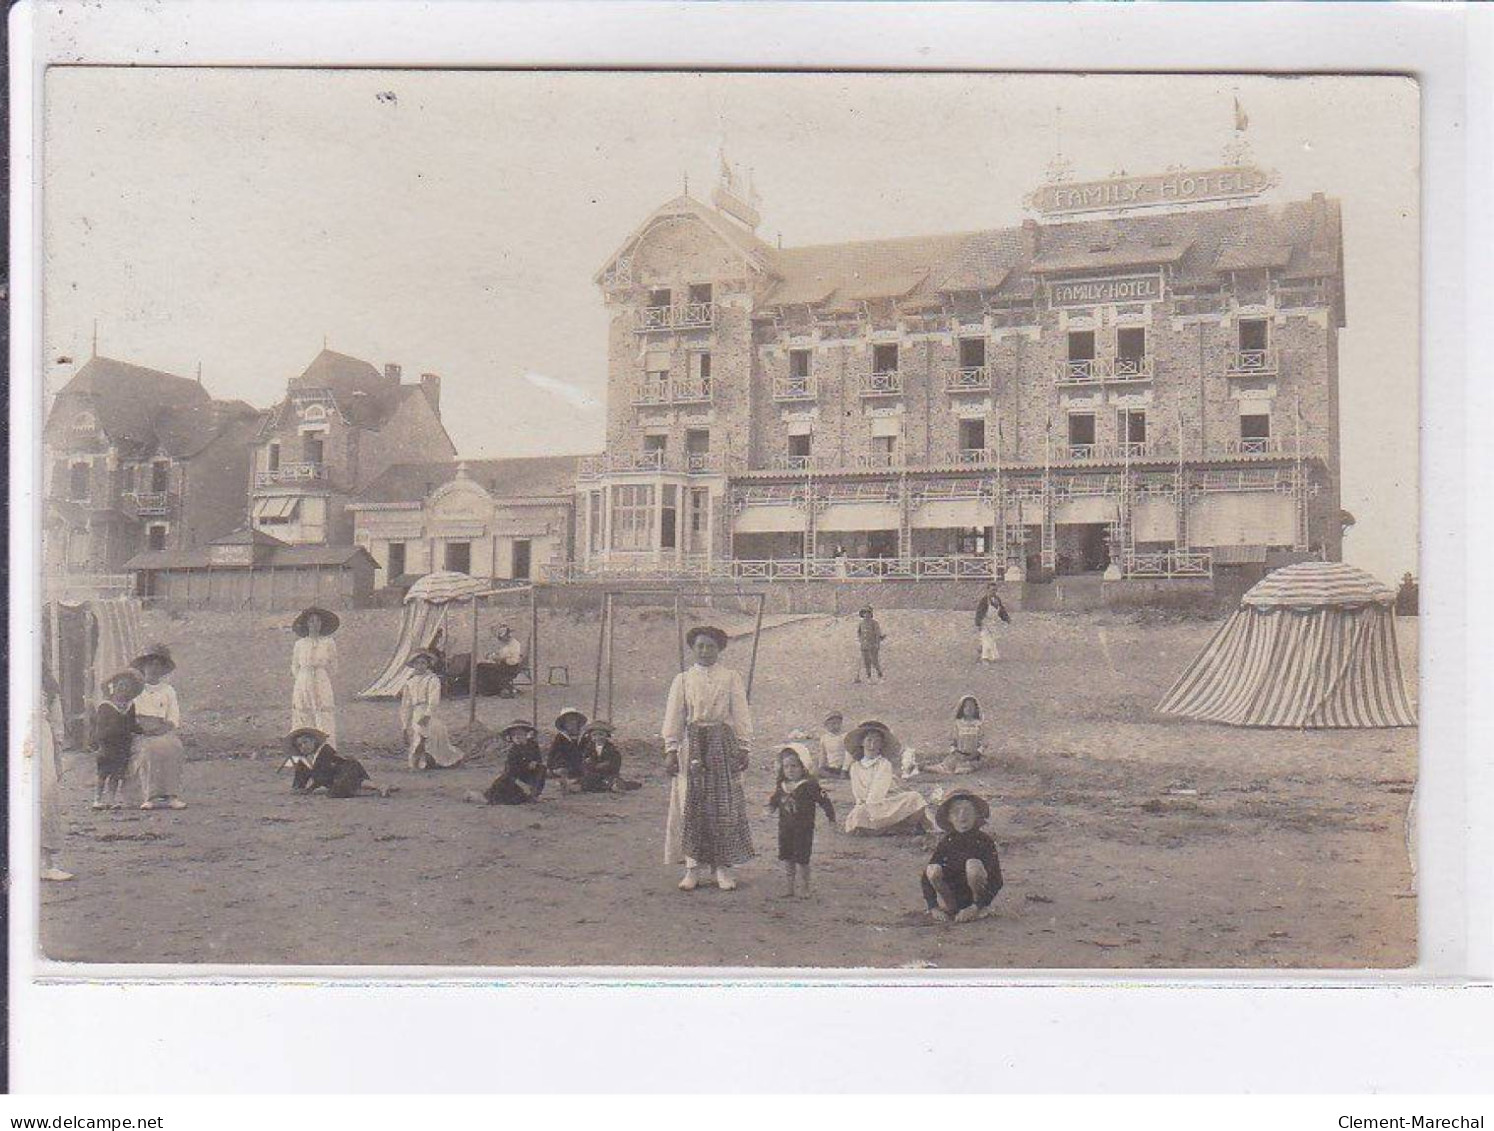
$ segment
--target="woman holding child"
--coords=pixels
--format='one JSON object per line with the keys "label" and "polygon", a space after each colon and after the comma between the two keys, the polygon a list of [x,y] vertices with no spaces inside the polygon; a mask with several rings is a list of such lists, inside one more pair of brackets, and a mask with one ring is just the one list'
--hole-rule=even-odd
{"label": "woman holding child", "polygon": [[139,731],[129,771],[139,777],[144,798],[141,808],[147,810],[163,809],[180,810],[187,806],[180,796],[182,770],[185,759],[184,746],[177,732],[181,724],[181,712],[176,691],[167,680],[176,667],[169,648],[163,644],[156,644],[132,661],[132,667],[142,676],[144,687],[132,702]]}
{"label": "woman holding child", "polygon": [[752,723],[743,676],[717,662],[728,641],[725,632],[715,626],[696,626],[685,637],[696,663],[675,677],[670,688],[663,725],[667,772],[673,777],[666,831],[666,863],[684,862],[685,870],[679,889],[692,892],[699,884],[698,869],[713,869],[718,888],[728,892],[738,887],[731,870],[754,856],[741,777],[749,762]]}

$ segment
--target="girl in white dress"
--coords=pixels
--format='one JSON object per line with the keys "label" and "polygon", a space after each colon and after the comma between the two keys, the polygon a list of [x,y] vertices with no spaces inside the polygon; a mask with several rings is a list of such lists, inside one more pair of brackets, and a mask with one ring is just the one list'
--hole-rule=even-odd
{"label": "girl in white dress", "polygon": [[464,753],[452,745],[446,725],[439,718],[437,713],[441,698],[440,678],[433,673],[435,655],[424,649],[415,652],[405,663],[414,670],[401,692],[399,718],[406,743],[410,769],[417,770],[458,765],[464,758]]}
{"label": "girl in white dress", "polygon": [[147,685],[132,702],[141,734],[136,740],[130,770],[140,781],[144,798],[141,809],[185,809],[186,805],[179,795],[182,770],[185,758],[183,745],[177,732],[182,722],[177,692],[166,680],[176,666],[167,645],[157,643],[132,661],[132,667],[140,673]]}
{"label": "girl in white dress", "polygon": [[861,724],[847,735],[846,746],[854,761],[850,770],[850,780],[855,803],[845,820],[845,828],[848,833],[879,834],[914,833],[923,829],[934,831],[937,827],[924,799],[920,794],[898,785],[890,758],[897,756],[901,749],[897,739],[886,725],[872,719]]}
{"label": "girl in white dress", "polygon": [[670,687],[663,726],[667,772],[673,777],[666,829],[666,863],[684,862],[685,871],[680,890],[691,891],[698,886],[697,869],[711,868],[719,889],[729,892],[737,887],[731,869],[754,856],[741,777],[750,756],[752,721],[742,674],[717,662],[728,641],[725,632],[713,626],[698,626],[687,632],[686,643],[695,655],[696,664],[675,677]]}
{"label": "girl in white dress", "polygon": [[292,627],[298,638],[293,648],[292,663],[293,684],[291,726],[292,731],[310,727],[324,732],[333,746],[337,744],[336,708],[332,679],[337,669],[337,649],[332,637],[341,623],[334,612],[311,606],[297,616]]}

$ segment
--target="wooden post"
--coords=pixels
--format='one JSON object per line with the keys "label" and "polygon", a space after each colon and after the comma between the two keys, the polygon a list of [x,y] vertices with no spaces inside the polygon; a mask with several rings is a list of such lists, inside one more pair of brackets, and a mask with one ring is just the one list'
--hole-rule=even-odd
{"label": "wooden post", "polygon": [[471,598],[472,610],[472,645],[469,660],[469,712],[468,741],[471,742],[471,734],[475,725],[477,697],[477,666],[479,631],[479,618],[478,597],[475,593]]}
{"label": "wooden post", "polygon": [[539,625],[537,594],[537,587],[531,582],[530,586],[531,604],[531,646],[530,655],[532,698],[532,724],[538,733],[540,685],[539,675],[540,671],[540,649],[538,629]]}
{"label": "wooden post", "polygon": [[758,592],[758,605],[755,620],[752,649],[747,680],[746,693],[749,703],[750,700],[757,659],[760,634],[766,599],[766,593]]}
{"label": "wooden post", "polygon": [[607,720],[613,717],[615,654],[615,604],[611,594],[608,596],[607,669]]}
{"label": "wooden post", "polygon": [[594,685],[594,696],[592,718],[596,718],[600,709],[600,699],[602,683],[603,661],[608,618],[610,613],[610,594],[604,593],[598,640]]}

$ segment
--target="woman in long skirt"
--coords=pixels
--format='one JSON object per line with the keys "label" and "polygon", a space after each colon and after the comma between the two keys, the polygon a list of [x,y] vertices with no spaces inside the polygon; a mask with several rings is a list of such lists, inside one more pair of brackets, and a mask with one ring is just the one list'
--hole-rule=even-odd
{"label": "woman in long skirt", "polygon": [[132,665],[147,683],[133,703],[141,733],[135,744],[135,752],[131,761],[131,771],[140,781],[144,798],[141,809],[185,809],[187,804],[180,798],[184,748],[178,733],[181,722],[181,713],[176,691],[166,680],[176,666],[167,645],[157,643],[132,661]]}
{"label": "woman in long skirt", "polygon": [[293,686],[292,697],[291,731],[314,728],[325,733],[333,747],[337,742],[336,708],[332,678],[337,670],[337,649],[332,637],[341,623],[335,613],[314,606],[301,611],[291,627],[298,638],[293,646],[292,665]]}
{"label": "woman in long skirt", "polygon": [[738,886],[730,870],[754,856],[741,777],[749,761],[752,725],[743,676],[717,662],[728,641],[725,632],[711,625],[692,628],[685,638],[695,657],[695,665],[675,677],[669,692],[663,727],[667,770],[673,777],[666,833],[666,863],[684,862],[685,873],[678,887],[688,892],[698,887],[700,869],[712,869],[718,888],[729,892]]}
{"label": "woman in long skirt", "polygon": [[437,658],[428,650],[417,650],[405,663],[414,670],[401,691],[399,719],[405,739],[410,768],[414,770],[452,767],[464,760],[465,754],[451,743],[447,727],[438,715],[441,693],[440,678],[432,671]]}

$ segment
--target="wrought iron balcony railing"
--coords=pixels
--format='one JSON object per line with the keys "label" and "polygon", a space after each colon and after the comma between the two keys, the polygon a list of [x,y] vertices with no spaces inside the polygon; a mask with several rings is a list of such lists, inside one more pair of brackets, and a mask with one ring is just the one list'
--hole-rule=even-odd
{"label": "wrought iron balcony railing", "polygon": [[960,367],[947,372],[946,387],[947,392],[988,391],[992,386],[992,379],[989,367],[984,366]]}
{"label": "wrought iron balcony railing", "polygon": [[812,374],[802,376],[775,377],[773,383],[773,400],[778,401],[785,401],[815,399],[817,395],[817,380]]}
{"label": "wrought iron balcony railing", "polygon": [[1238,454],[1249,455],[1280,454],[1283,450],[1282,440],[1270,438],[1259,437],[1257,438],[1245,438],[1227,441],[1223,446],[1224,454],[1234,455]]}
{"label": "wrought iron balcony railing", "polygon": [[148,517],[167,516],[170,510],[170,500],[167,492],[140,492],[127,492],[124,497],[127,503],[137,516]]}
{"label": "wrought iron balcony railing", "polygon": [[319,463],[299,462],[297,463],[282,463],[277,469],[255,472],[255,487],[281,485],[324,482],[327,478],[325,465]]}
{"label": "wrought iron balcony railing", "polygon": [[1241,349],[1231,352],[1226,362],[1227,375],[1234,377],[1265,376],[1278,374],[1279,360],[1276,349]]}
{"label": "wrought iron balcony railing", "polygon": [[902,375],[898,370],[872,372],[862,378],[860,392],[863,397],[901,395],[903,391]]}
{"label": "wrought iron balcony railing", "polygon": [[1154,375],[1154,362],[1150,356],[1126,357],[1059,360],[1056,366],[1055,379],[1061,385],[1086,385],[1150,380]]}
{"label": "wrought iron balcony railing", "polygon": [[715,324],[716,304],[712,302],[687,302],[682,304],[649,306],[638,308],[635,319],[635,332],[642,333],[683,329],[709,328]]}

